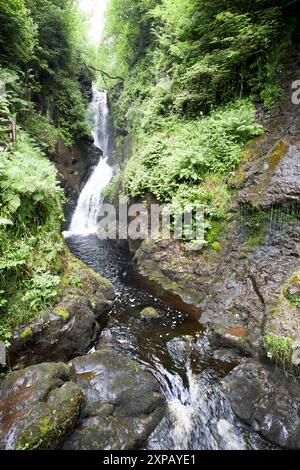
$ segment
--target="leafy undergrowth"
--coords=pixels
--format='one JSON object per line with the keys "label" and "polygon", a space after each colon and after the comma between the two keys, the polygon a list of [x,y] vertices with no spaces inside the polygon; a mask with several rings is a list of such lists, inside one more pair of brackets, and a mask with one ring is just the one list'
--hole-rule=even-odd
{"label": "leafy undergrowth", "polygon": [[213,220],[226,220],[227,208],[231,195],[226,180],[239,164],[245,144],[251,139],[263,132],[261,126],[254,121],[254,108],[249,100],[240,100],[208,116],[195,120],[186,120],[175,117],[161,120],[158,127],[149,131],[149,127],[146,122],[139,132],[133,156],[128,162],[125,169],[122,190],[131,197],[142,196],[150,192],[161,202],[167,202],[171,204],[171,212],[175,213],[186,207],[195,208],[202,204],[205,208],[206,220],[206,228],[211,229]]}
{"label": "leafy undergrowth", "polygon": [[106,24],[99,54],[100,68],[109,72],[113,79],[102,78],[101,86],[109,85],[112,109],[117,136],[115,159],[121,171],[106,192],[110,201],[118,191],[139,199],[152,194],[158,201],[172,204],[171,212],[176,213],[184,206],[194,207],[204,204],[206,216],[206,241],[212,238],[210,232],[217,222],[221,224],[226,219],[232,192],[228,183],[237,169],[247,142],[262,132],[255,121],[254,102],[264,104],[265,108],[272,108],[280,101],[281,91],[280,72],[287,50],[291,46],[296,28],[296,0],[275,2],[264,0],[226,2],[222,1],[168,0],[110,0],[106,16]]}
{"label": "leafy undergrowth", "polygon": [[60,255],[63,249],[63,240],[60,234],[61,224],[63,217],[61,206],[63,194],[56,181],[56,171],[54,167],[43,154],[40,149],[26,133],[20,130],[16,147],[0,152],[0,299],[0,340],[9,341],[11,333],[15,327],[33,319],[59,296],[61,261]]}

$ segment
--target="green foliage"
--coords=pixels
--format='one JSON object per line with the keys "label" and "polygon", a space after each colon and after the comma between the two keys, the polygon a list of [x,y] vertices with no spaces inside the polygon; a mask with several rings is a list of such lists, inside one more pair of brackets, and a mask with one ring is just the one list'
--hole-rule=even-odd
{"label": "green foliage", "polygon": [[[91,51],[87,48],[87,55],[82,45],[87,43],[86,36],[86,21],[78,9],[76,0],[22,0],[10,1],[0,1],[0,17],[1,21],[0,42],[0,79],[6,84],[8,91],[6,102],[2,101],[1,108],[1,114],[16,115],[19,124],[28,125],[28,132],[35,137],[40,144],[44,135],[46,142],[42,143],[49,151],[53,151],[54,144],[58,137],[65,138],[66,144],[70,144],[90,133],[86,125],[86,109],[87,105],[86,86],[91,83],[92,75],[86,66],[87,56]],[[33,131],[39,115],[43,117],[36,132]],[[54,131],[50,125],[60,129],[58,135],[54,136]]]}
{"label": "green foliage", "polygon": [[174,113],[186,116],[197,115],[201,112],[208,113],[217,105],[239,98],[245,93],[255,93],[269,106],[273,105],[280,93],[280,85],[277,81],[278,72],[286,50],[291,43],[291,35],[295,28],[293,5],[296,1],[283,0],[279,2],[265,0],[243,1],[165,0],[159,1],[143,0],[111,0],[107,16],[107,22],[100,57],[103,67],[113,75],[122,76],[126,79],[119,97],[118,108],[127,106],[124,113],[117,113],[121,120],[132,105],[136,106],[155,97],[154,107],[157,115]]}
{"label": "green foliage", "polygon": [[245,243],[248,248],[259,245],[265,233],[267,219],[268,217],[268,212],[258,208],[256,208],[249,204],[241,206],[240,211],[241,219],[240,221],[244,229],[246,236],[246,241]]}
{"label": "green foliage", "polygon": [[[119,181],[120,190],[133,197],[152,193],[159,202],[171,202],[173,214],[185,205],[194,207],[202,203],[205,207],[207,239],[211,245],[218,242],[213,234],[215,221],[224,221],[227,216],[227,209],[231,196],[227,183],[228,176],[236,169],[241,159],[242,151],[247,141],[263,132],[254,120],[253,98],[261,100],[268,107],[272,107],[279,97],[281,91],[278,75],[295,27],[294,14],[296,1],[284,0],[277,2],[270,0],[243,1],[201,0],[110,0],[104,36],[99,55],[102,69],[115,76],[123,76],[124,81],[109,81],[115,126],[118,130],[128,130],[134,137],[133,156],[126,164],[124,175]],[[249,240],[257,240],[263,230],[248,227]]]}
{"label": "green foliage", "polygon": [[0,31],[0,63],[7,65],[15,64],[16,65],[25,65],[33,56],[37,41],[37,29],[36,25],[30,16],[30,13],[24,0],[0,0],[0,22],[1,26]]}
{"label": "green foliage", "polygon": [[58,295],[58,290],[60,263],[60,254],[63,248],[63,243],[60,233],[62,218],[61,202],[63,198],[62,191],[58,186],[56,179],[56,170],[43,154],[34,141],[24,132],[18,129],[18,141],[15,149],[0,152],[0,284],[1,290],[0,301],[0,338],[7,340],[11,330],[21,323],[30,321]]}
{"label": "green foliage", "polygon": [[27,286],[27,291],[22,298],[22,304],[26,307],[32,311],[39,311],[43,307],[48,306],[52,301],[58,297],[58,287],[60,283],[60,277],[53,275],[46,271],[42,270],[36,270],[32,278],[28,281]]}
{"label": "green foliage", "polygon": [[147,13],[155,6],[157,0],[110,0],[106,14],[107,19],[104,37],[100,49],[99,60],[105,63],[107,71],[119,76],[126,75],[133,64],[136,64],[143,52],[149,41],[150,33],[150,20]]}
{"label": "green foliage", "polygon": [[[5,84],[6,94],[0,97],[0,142],[4,144],[4,151],[0,151],[0,338],[8,343],[12,331],[20,324],[29,322],[57,300],[60,295],[61,254],[64,246],[61,234],[63,191],[58,187],[56,170],[42,152],[53,153],[60,139],[70,144],[90,133],[86,123],[87,93],[92,77],[85,64],[91,51],[91,47],[86,47],[86,21],[78,9],[77,0],[0,0],[0,81]],[[12,118],[17,122],[17,143],[13,145],[2,131],[1,121]]]}
{"label": "green foliage", "polygon": [[292,304],[293,305],[297,307],[298,308],[300,308],[300,294],[294,294],[289,296],[289,299]]}
{"label": "green foliage", "polygon": [[82,283],[80,279],[77,275],[70,275],[68,278],[68,280],[69,284],[76,287],[80,289],[81,288],[83,287]]}
{"label": "green foliage", "polygon": [[62,78],[59,81],[56,106],[57,118],[57,122],[66,143],[70,145],[72,144],[73,140],[78,141],[81,137],[90,136],[91,132],[85,120],[87,104],[83,101],[79,86],[75,81],[68,78]]}
{"label": "green foliage", "polygon": [[234,170],[240,161],[243,147],[247,140],[262,133],[261,127],[254,122],[254,107],[247,101],[239,101],[233,104],[213,113],[208,117],[196,120],[165,119],[160,128],[146,132],[149,126],[141,124],[141,129],[132,158],[128,162],[125,170],[123,188],[126,193],[132,196],[140,196],[148,192],[153,194],[160,202],[171,202],[175,211],[186,206],[194,207],[203,204],[206,208],[206,215],[213,219],[222,219],[226,217],[226,208],[230,198],[227,186],[224,182],[224,177]]}
{"label": "green foliage", "polygon": [[293,340],[289,338],[268,333],[269,334],[264,335],[263,339],[265,350],[266,348],[268,358],[273,361],[282,368],[285,373],[288,374],[294,372],[293,359],[292,361],[293,353]]}
{"label": "green foliage", "polygon": [[116,196],[121,186],[122,181],[121,180],[121,176],[122,176],[120,172],[118,172],[112,179],[109,185],[103,189],[102,194],[102,195],[109,203],[113,204],[115,196]]}
{"label": "green foliage", "polygon": [[51,123],[47,117],[42,115],[38,113],[33,113],[28,116],[24,123],[26,130],[39,146],[39,147],[43,149],[48,153],[54,153],[56,149],[57,144],[61,136],[60,131]]}

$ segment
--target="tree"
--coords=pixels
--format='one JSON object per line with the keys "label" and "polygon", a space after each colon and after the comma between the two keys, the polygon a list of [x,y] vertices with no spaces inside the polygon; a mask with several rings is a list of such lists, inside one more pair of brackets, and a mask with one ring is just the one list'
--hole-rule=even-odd
{"label": "tree", "polygon": [[24,0],[0,0],[0,64],[5,65],[22,66],[30,60],[33,54],[37,41],[37,29],[28,9],[25,5]]}

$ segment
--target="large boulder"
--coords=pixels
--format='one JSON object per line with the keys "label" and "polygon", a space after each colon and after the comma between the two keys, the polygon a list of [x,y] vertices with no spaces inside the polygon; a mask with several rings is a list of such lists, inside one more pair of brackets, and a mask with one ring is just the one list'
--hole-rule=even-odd
{"label": "large boulder", "polygon": [[279,369],[275,369],[270,366],[261,364],[251,359],[245,359],[224,379],[223,384],[225,392],[231,403],[234,412],[239,418],[271,443],[287,449],[300,449],[300,381],[294,378],[285,376]]}
{"label": "large boulder", "polygon": [[83,396],[80,388],[70,381],[70,369],[67,365],[60,363],[55,364],[45,363],[36,366],[32,366],[21,371],[9,374],[7,378],[0,383],[0,449],[11,450],[55,449],[72,429],[79,415]]}
{"label": "large boulder", "polygon": [[150,373],[145,371],[135,362],[127,358],[118,355],[110,350],[103,349],[88,356],[77,358],[72,361],[73,372],[77,384],[81,389],[85,398],[80,420],[75,430],[65,442],[63,448],[81,450],[101,450],[105,449],[122,450],[140,448],[146,441],[151,432],[156,428],[164,414],[164,400],[158,383]]}

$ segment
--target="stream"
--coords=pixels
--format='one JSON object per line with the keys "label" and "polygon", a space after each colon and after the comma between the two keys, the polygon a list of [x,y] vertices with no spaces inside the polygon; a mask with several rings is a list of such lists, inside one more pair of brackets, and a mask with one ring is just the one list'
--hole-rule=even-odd
{"label": "stream", "polygon": [[[222,391],[221,380],[234,366],[232,359],[217,354],[211,355],[210,346],[203,327],[199,322],[199,313],[138,275],[132,261],[132,255],[126,247],[121,246],[115,241],[101,240],[96,236],[97,224],[97,215],[102,202],[101,191],[109,182],[114,172],[105,159],[112,154],[113,142],[113,132],[109,112],[107,92],[93,88],[93,100],[89,108],[89,113],[96,145],[103,151],[103,156],[82,191],[68,231],[65,236],[72,253],[94,270],[111,281],[115,287],[117,297],[108,319],[95,347],[111,347],[119,353],[137,361],[153,374],[160,384],[168,405],[168,413],[149,439],[145,448],[159,450],[188,450],[249,449],[266,448],[265,444],[238,421],[234,415],[228,402]],[[153,321],[143,321],[139,313],[146,307],[154,307],[160,314],[160,319]]]}

